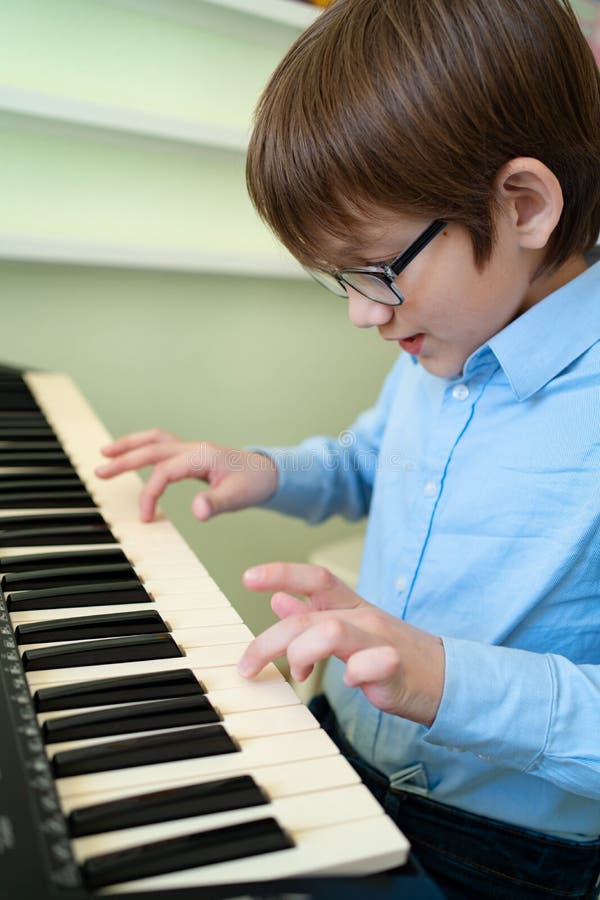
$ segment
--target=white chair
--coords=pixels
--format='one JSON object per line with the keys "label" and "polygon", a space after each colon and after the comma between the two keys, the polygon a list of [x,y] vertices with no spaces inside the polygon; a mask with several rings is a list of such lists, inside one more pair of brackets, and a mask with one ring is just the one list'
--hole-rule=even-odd
{"label": "white chair", "polygon": [[[364,540],[364,534],[354,537],[330,543],[318,548],[309,555],[309,562],[315,565],[324,566],[351,587],[355,589],[357,584]],[[305,704],[320,691],[325,662],[318,664],[309,678],[302,683],[291,680],[292,685]]]}

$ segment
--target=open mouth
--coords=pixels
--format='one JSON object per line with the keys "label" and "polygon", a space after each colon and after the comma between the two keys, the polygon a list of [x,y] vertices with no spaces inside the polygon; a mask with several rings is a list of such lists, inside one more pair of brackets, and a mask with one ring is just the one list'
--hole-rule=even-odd
{"label": "open mouth", "polygon": [[401,348],[410,354],[416,356],[420,355],[425,336],[423,333],[419,333],[406,338],[398,340],[398,343]]}

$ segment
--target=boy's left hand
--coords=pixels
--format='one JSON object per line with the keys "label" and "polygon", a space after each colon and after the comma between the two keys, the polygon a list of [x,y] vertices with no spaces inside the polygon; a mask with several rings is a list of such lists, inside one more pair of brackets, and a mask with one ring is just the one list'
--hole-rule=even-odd
{"label": "boy's left hand", "polygon": [[[379,609],[362,598],[325,568],[308,564],[275,562],[255,567],[246,571],[243,580],[246,588],[257,591],[276,591],[271,600],[272,609],[281,620],[252,641],[241,658],[239,666],[241,675],[255,677],[266,664],[287,653],[292,677],[299,681],[307,679],[317,661],[334,656],[346,662],[345,683],[350,687],[359,687],[372,704],[383,711],[429,726],[433,723],[443,692],[445,658],[443,644],[440,638],[417,628]],[[297,599],[288,592],[304,595],[308,602]]]}

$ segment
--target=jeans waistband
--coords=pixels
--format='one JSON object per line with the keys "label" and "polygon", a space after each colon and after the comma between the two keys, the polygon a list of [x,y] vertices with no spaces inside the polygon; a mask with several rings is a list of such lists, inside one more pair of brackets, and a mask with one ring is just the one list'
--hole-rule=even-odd
{"label": "jeans waistband", "polygon": [[566,840],[472,813],[390,785],[389,779],[357,754],[340,729],[334,713],[323,695],[311,700],[310,709],[387,812],[409,839],[419,860],[430,872],[450,897],[535,898],[594,898],[594,886],[600,870],[600,840],[583,843]]}

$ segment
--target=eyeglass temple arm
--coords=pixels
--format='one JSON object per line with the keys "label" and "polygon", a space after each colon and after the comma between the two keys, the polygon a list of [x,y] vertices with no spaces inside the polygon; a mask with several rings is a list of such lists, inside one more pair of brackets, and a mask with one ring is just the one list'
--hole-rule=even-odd
{"label": "eyeglass temple arm", "polygon": [[448,221],[442,220],[435,220],[420,236],[409,249],[406,253],[402,255],[390,268],[396,276],[407,267],[410,263],[435,236],[446,227]]}

